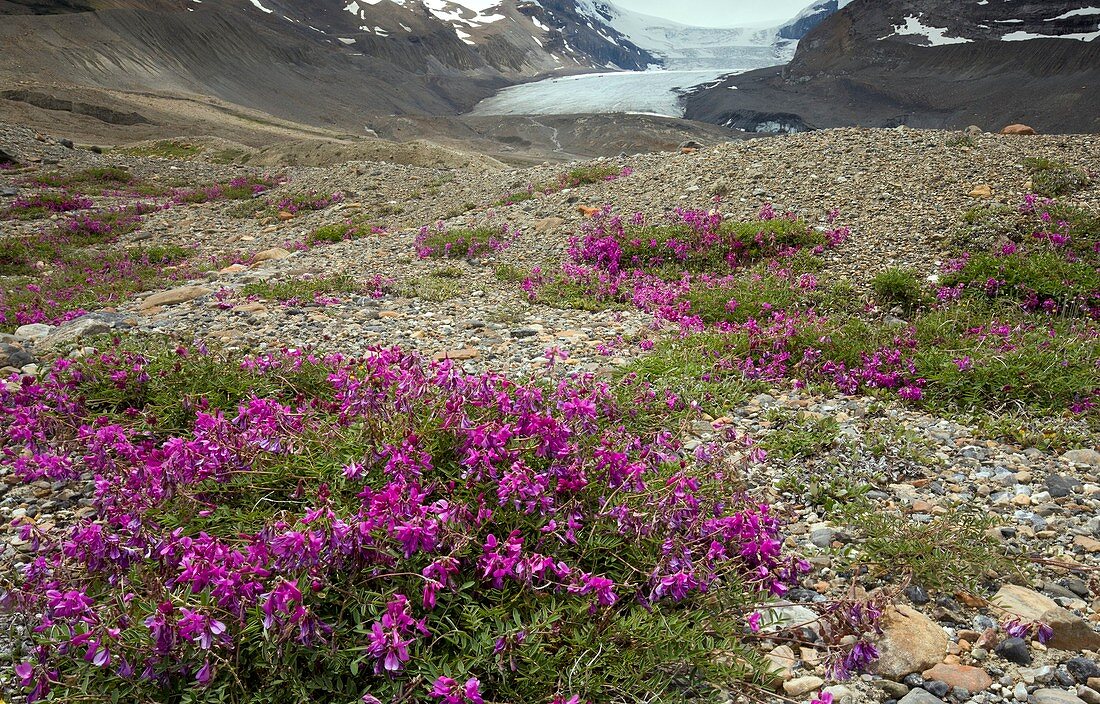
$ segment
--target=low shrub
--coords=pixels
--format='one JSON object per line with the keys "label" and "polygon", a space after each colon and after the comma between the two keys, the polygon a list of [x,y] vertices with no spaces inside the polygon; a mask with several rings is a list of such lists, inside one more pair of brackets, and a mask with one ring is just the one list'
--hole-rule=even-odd
{"label": "low shrub", "polygon": [[506,248],[516,233],[507,226],[487,226],[474,229],[459,228],[447,229],[440,225],[435,228],[424,227],[419,231],[414,244],[417,254],[421,258],[474,258],[492,254]]}
{"label": "low shrub", "polygon": [[624,410],[605,384],[584,377],[545,388],[517,385],[496,375],[466,376],[447,362],[427,366],[399,349],[379,349],[356,361],[287,353],[240,360],[186,348],[147,351],[115,347],[77,363],[63,360],[40,382],[0,390],[0,407],[15,424],[0,440],[0,464],[25,480],[64,481],[94,472],[96,510],[56,542],[24,523],[37,566],[7,588],[7,605],[21,614],[33,644],[15,674],[31,699],[285,703],[308,701],[451,701],[680,700],[686,688],[696,700],[721,699],[723,686],[766,680],[766,664],[752,646],[753,614],[806,568],[781,554],[778,520],[732,488],[716,447],[689,455],[669,431],[636,434],[623,427],[628,414],[665,415],[665,402],[640,385]]}
{"label": "low shrub", "polygon": [[877,301],[881,307],[889,309],[896,306],[910,312],[919,308],[924,301],[923,283],[918,273],[911,269],[894,267],[878,273],[872,280],[872,287]]}
{"label": "low shrub", "polygon": [[1024,159],[1023,163],[1031,175],[1032,191],[1038,195],[1050,198],[1073,193],[1085,189],[1091,185],[1091,181],[1086,171],[1051,159],[1030,157]]}

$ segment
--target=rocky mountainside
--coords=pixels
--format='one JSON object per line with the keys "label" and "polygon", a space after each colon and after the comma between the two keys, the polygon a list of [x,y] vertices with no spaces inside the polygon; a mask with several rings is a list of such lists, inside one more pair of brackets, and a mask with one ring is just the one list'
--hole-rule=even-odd
{"label": "rocky mountainside", "polygon": [[1100,129],[1100,41],[1100,10],[1080,1],[974,3],[856,0],[815,27],[801,42],[789,66],[734,77],[694,95],[688,102],[688,116],[750,130],[794,130],[848,124],[888,126],[903,124],[920,127],[963,127],[970,123],[987,125],[1024,121],[1043,131],[1086,132]]}
{"label": "rocky mountainside", "polygon": [[410,2],[238,0],[200,3],[189,0],[113,0],[89,6],[76,0],[4,0],[0,5],[0,84],[10,87],[0,98],[26,102],[29,94],[46,94],[38,102],[74,98],[71,88],[93,88],[138,94],[206,96],[303,123],[361,132],[363,116],[400,114],[443,115],[460,113],[501,86],[551,71],[598,68],[642,68],[658,61],[610,27],[598,25],[571,2],[452,3],[439,0]]}

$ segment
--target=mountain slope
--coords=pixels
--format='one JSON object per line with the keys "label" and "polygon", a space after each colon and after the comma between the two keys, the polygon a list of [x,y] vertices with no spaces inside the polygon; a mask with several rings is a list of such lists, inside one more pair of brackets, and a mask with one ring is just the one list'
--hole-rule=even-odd
{"label": "mountain slope", "polygon": [[465,0],[461,5],[443,0],[229,0],[203,3],[192,0],[96,0],[93,7],[82,0],[0,0],[0,83],[13,86],[79,86],[125,91],[205,95],[310,124],[356,129],[364,115],[461,113],[501,86],[552,71],[600,68],[643,68],[658,61],[614,29],[594,22],[570,0],[503,0]]}
{"label": "mountain slope", "polygon": [[994,127],[1021,120],[1047,132],[1100,131],[1100,43],[1100,12],[1080,1],[958,3],[944,0],[856,0],[808,32],[788,66],[735,76],[687,98],[688,117],[754,131],[789,130],[857,124],[867,126],[964,127],[972,122]]}

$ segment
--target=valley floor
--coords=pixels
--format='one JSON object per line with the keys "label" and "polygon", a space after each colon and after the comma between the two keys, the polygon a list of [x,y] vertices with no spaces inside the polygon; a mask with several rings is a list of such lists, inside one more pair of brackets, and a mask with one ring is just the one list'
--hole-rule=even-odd
{"label": "valley floor", "polygon": [[[773,694],[733,689],[731,698],[806,701],[827,686],[838,702],[1032,702],[1050,704],[1100,701],[1100,595],[1100,470],[1096,320],[1066,304],[1053,322],[990,311],[979,343],[970,331],[930,334],[934,316],[944,331],[956,322],[932,300],[888,299],[880,274],[905,268],[929,298],[961,252],[1008,244],[1042,175],[1028,158],[1046,160],[1058,174],[1086,174],[1082,185],[1056,198],[1078,218],[1049,230],[1100,239],[1100,136],[965,137],[940,131],[836,129],[667,153],[522,168],[435,168],[358,160],[329,167],[259,167],[212,163],[204,151],[166,145],[154,154],[72,150],[11,125],[0,127],[0,147],[13,161],[0,174],[0,315],[0,364],[12,390],[21,375],[42,375],[58,357],[91,355],[113,335],[222,349],[231,354],[263,354],[289,348],[359,357],[381,346],[399,346],[431,360],[451,360],[468,373],[497,372],[519,380],[579,373],[616,383],[633,373],[676,397],[668,406],[689,452],[735,435],[752,437],[768,457],[746,465],[736,481],[782,518],[784,548],[812,565],[775,612],[805,626],[794,640],[760,640],[776,668]],[[966,378],[912,374],[901,366],[878,370],[909,379],[894,386],[863,381],[847,388],[835,374],[792,364],[789,373],[763,373],[774,357],[712,336],[752,334],[727,302],[736,291],[742,308],[760,304],[759,321],[782,309],[802,337],[812,294],[816,312],[869,330],[847,341],[867,359],[905,348],[909,327],[916,356],[929,344],[947,365],[1018,363],[1042,385],[1063,379],[1073,390],[993,388],[969,397]],[[770,241],[749,271],[706,269],[682,278],[677,261],[649,261],[684,219],[677,209],[734,223],[770,223],[769,210],[799,218],[818,251],[798,254]],[[29,520],[48,535],[95,516],[86,481],[19,480],[10,464],[21,443],[5,437],[0,519],[9,524],[1,558],[8,581],[29,561],[33,543],[14,525]],[[874,673],[838,683],[825,662],[838,647],[816,622],[828,604],[865,590],[898,601],[904,615],[883,618]],[[576,254],[586,236],[613,237],[616,216],[657,228],[617,245],[647,263],[608,297],[557,275],[583,264],[606,282],[617,275]],[[993,330],[999,320],[1013,329],[1012,344],[1024,346],[1049,325],[1065,375],[1016,359]],[[72,219],[112,208],[137,223],[74,245]],[[1001,625],[1054,619],[1055,641],[1015,643]],[[27,200],[46,192],[89,197],[95,204],[29,214]],[[690,299],[698,312],[716,286],[728,311],[700,321],[668,311]],[[74,249],[95,262],[83,282],[60,274]],[[53,173],[97,175],[59,189],[35,180]],[[100,258],[130,252],[134,260],[117,280]],[[12,242],[54,241],[41,256],[14,249]],[[17,620],[0,642],[5,651],[24,638]],[[966,549],[987,540],[996,561]],[[870,501],[882,523],[858,512],[861,501]],[[790,337],[763,337],[757,344],[792,345]],[[448,245],[466,248],[468,256],[439,256]],[[128,174],[104,187],[104,169]],[[890,549],[868,540],[886,535],[897,539]],[[656,299],[682,284],[684,297]],[[843,357],[856,376],[859,354]],[[1095,273],[1096,253],[1079,256]],[[256,195],[234,195],[244,182]]]}

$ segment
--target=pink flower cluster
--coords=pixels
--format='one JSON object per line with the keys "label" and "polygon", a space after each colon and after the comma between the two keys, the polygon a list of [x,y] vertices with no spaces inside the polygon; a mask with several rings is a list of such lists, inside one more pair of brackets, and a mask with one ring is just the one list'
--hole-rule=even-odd
{"label": "pink flower cluster", "polygon": [[[237,676],[224,663],[237,662],[250,639],[263,638],[279,651],[360,646],[377,683],[423,679],[457,608],[491,608],[553,599],[567,610],[582,604],[594,618],[611,619],[663,603],[685,602],[727,587],[781,595],[807,566],[782,555],[779,523],[769,510],[730,490],[716,448],[687,454],[673,432],[633,435],[607,384],[587,376],[564,380],[553,387],[519,386],[495,374],[467,375],[446,361],[429,365],[398,349],[377,349],[361,360],[319,359],[299,351],[246,359],[241,369],[258,380],[327,373],[327,390],[317,396],[247,397],[228,412],[192,398],[193,426],[186,434],[153,435],[140,403],[110,417],[93,414],[85,389],[97,389],[96,398],[140,399],[165,379],[139,352],[107,351],[80,363],[60,360],[45,377],[17,379],[14,388],[0,387],[0,412],[11,421],[0,443],[0,465],[25,481],[94,478],[95,513],[61,536],[44,535],[30,522],[20,528],[36,551],[21,580],[8,586],[8,606],[28,615],[36,644],[16,672],[32,701],[61,692],[84,673],[166,691],[208,686]],[[251,531],[221,533],[213,527],[238,515],[237,494],[260,485],[259,501],[281,507]],[[495,654],[512,658],[554,637],[561,624],[532,622],[522,633],[498,633]],[[480,703],[482,687],[472,673],[463,686],[446,677],[430,677],[430,696],[446,702]],[[640,385],[629,412],[662,400]],[[362,636],[354,633],[358,611],[374,615]],[[204,351],[179,348],[177,367]],[[292,478],[281,488],[271,480],[280,470]],[[318,461],[332,447],[345,454]]]}

